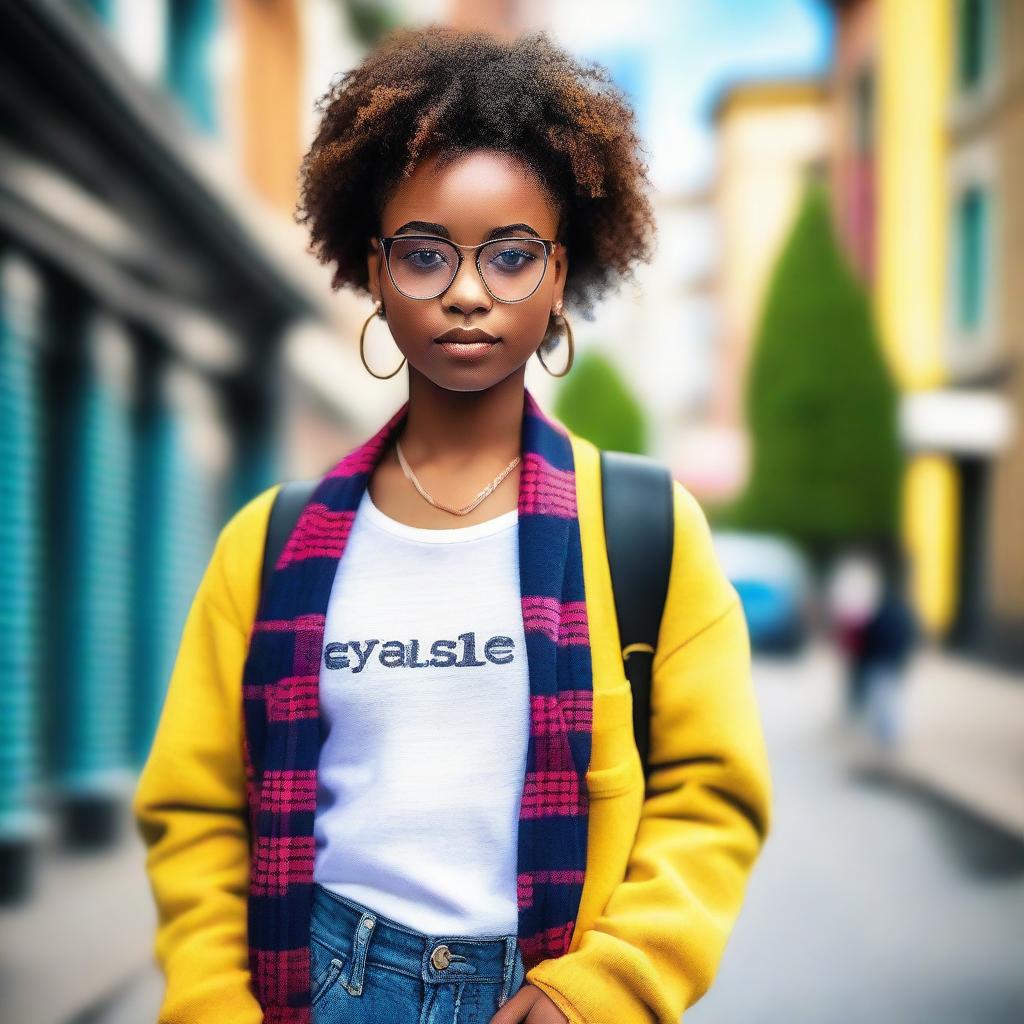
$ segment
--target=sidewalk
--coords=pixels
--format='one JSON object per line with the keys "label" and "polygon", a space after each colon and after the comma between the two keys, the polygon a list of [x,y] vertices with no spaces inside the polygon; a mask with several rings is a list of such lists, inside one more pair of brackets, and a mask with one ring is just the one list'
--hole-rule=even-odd
{"label": "sidewalk", "polygon": [[1024,678],[986,664],[950,654],[932,645],[920,649],[909,664],[902,690],[902,737],[896,750],[883,758],[886,767],[960,804],[989,823],[1024,840]]}
{"label": "sidewalk", "polygon": [[[0,909],[0,1024],[95,1024],[99,1021],[111,1024],[145,1024],[155,1020],[162,988],[152,953],[156,914],[144,866],[144,850],[125,807],[122,841],[112,848],[85,853],[68,853],[47,842],[39,849],[35,892],[24,904]],[[116,1015],[122,1008],[133,1007],[134,1016]]]}

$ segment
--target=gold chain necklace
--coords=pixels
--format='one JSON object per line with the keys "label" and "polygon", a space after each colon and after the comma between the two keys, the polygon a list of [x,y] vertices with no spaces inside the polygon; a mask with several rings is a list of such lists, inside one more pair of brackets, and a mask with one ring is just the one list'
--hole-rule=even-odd
{"label": "gold chain necklace", "polygon": [[479,493],[477,497],[467,505],[460,508],[455,508],[436,501],[432,497],[419,482],[406,460],[396,439],[395,445],[398,459],[405,475],[413,484],[420,495],[433,506],[457,515],[466,515],[488,496],[515,467],[520,462],[521,456],[517,455],[499,475]]}

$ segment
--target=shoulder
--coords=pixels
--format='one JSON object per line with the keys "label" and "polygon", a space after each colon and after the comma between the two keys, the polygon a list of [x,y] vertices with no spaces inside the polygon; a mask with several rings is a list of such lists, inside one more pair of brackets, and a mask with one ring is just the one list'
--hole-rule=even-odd
{"label": "shoulder", "polygon": [[[685,541],[700,539],[703,534],[710,540],[710,531],[706,516],[700,503],[688,488],[671,474],[671,469],[666,464],[651,460],[665,470],[671,480],[673,511],[676,537]],[[589,495],[592,490],[599,493],[603,482],[600,477],[600,464],[603,450],[589,440],[566,428],[573,447],[578,490]]]}
{"label": "shoulder", "polygon": [[677,479],[673,478],[672,483],[674,516],[676,539],[688,543],[699,543],[710,546],[712,540],[709,520],[701,503],[685,485]]}
{"label": "shoulder", "polygon": [[229,546],[236,545],[248,537],[265,532],[270,510],[275,498],[283,483],[279,482],[266,488],[240,506],[230,517],[221,529],[218,543]]}
{"label": "shoulder", "polygon": [[282,484],[275,483],[244,503],[228,520],[220,530],[210,565],[210,584],[214,587],[221,606],[230,612],[240,628],[247,632],[255,616],[258,601],[262,560],[268,520],[273,502]]}
{"label": "shoulder", "polygon": [[[741,606],[738,592],[724,571],[716,551],[710,522],[702,504],[686,485],[672,475],[670,467],[652,460],[666,470],[670,482],[672,507],[672,549],[668,585],[660,635],[657,662],[715,622]],[[601,510],[603,481],[600,474],[601,448],[570,432],[577,468],[577,489],[580,500],[580,515],[593,517],[594,523],[603,521]]]}
{"label": "shoulder", "polygon": [[702,505],[689,489],[678,480],[673,479],[674,529],[673,552],[665,614],[662,625],[665,636],[664,651],[670,651],[680,646],[729,613],[742,608],[738,592],[724,570],[715,548],[711,526]]}
{"label": "shoulder", "polygon": [[[672,476],[670,467],[660,462],[670,479],[673,514],[673,548],[670,574],[668,600],[673,609],[683,606],[697,610],[704,604],[710,604],[713,609],[725,609],[738,595],[722,569],[715,552],[709,520],[699,500],[682,482]],[[601,507],[603,481],[600,474],[601,447],[569,430],[575,460],[580,516],[603,522]]]}

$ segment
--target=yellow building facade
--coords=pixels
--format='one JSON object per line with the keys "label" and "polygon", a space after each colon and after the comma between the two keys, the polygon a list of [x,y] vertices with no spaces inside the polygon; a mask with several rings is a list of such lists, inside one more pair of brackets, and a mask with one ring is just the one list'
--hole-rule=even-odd
{"label": "yellow building facade", "polygon": [[1016,416],[1022,404],[1011,368],[1020,349],[1015,312],[1022,235],[1017,185],[1024,137],[1024,104],[1012,87],[1020,67],[1019,44],[1024,35],[1024,15],[1018,5],[995,0],[877,0],[877,310],[891,364],[904,393],[903,432],[909,459],[904,495],[904,534],[911,565],[911,594],[926,630],[957,648],[1019,660],[1024,648],[1018,636],[1024,602],[1024,577],[1019,528],[1024,463],[1013,443]]}
{"label": "yellow building facade", "polygon": [[[943,351],[947,252],[946,144],[945,117],[950,89],[952,38],[952,6],[943,0],[881,0],[879,15],[877,210],[877,311],[886,349],[897,381],[906,393],[940,388],[946,381]],[[939,453],[910,454],[905,482],[903,529],[911,566],[911,596],[927,631],[938,634],[948,626],[954,610],[956,589],[958,485],[953,461]]]}

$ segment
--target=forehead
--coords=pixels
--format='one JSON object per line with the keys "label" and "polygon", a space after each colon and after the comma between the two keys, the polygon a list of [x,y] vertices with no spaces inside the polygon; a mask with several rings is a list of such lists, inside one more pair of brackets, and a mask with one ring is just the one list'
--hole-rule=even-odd
{"label": "forehead", "polygon": [[384,206],[381,217],[382,234],[391,234],[405,222],[414,220],[434,222],[447,227],[453,240],[467,245],[482,241],[494,226],[522,222],[530,225],[544,238],[552,237],[557,225],[557,212],[535,173],[526,163],[510,154],[487,150],[478,150],[460,156],[442,168],[433,157],[420,163],[409,177],[401,181]]}

